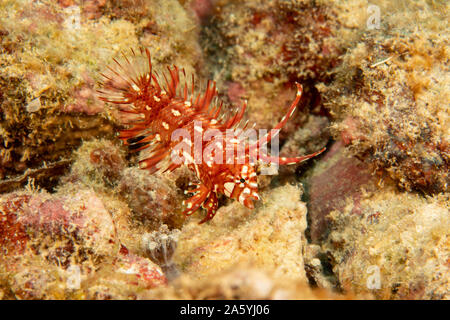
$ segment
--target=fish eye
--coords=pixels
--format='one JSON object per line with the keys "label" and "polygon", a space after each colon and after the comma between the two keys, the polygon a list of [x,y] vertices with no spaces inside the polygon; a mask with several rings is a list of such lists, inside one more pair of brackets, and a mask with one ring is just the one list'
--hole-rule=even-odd
{"label": "fish eye", "polygon": [[241,183],[245,183],[246,180],[243,178],[241,178],[240,181]]}

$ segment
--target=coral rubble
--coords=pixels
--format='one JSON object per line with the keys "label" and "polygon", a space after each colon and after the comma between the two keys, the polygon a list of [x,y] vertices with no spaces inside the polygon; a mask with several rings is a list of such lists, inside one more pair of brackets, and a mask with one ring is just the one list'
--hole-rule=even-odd
{"label": "coral rubble", "polygon": [[[266,128],[274,124],[277,118],[283,115],[283,110],[294,93],[292,86],[293,81],[298,81],[305,86],[305,94],[308,100],[315,100],[314,87],[308,84],[317,81],[326,81],[329,71],[338,64],[341,47],[340,40],[336,37],[337,21],[333,7],[325,2],[314,3],[310,1],[266,1],[258,0],[241,2],[231,1],[219,1],[218,7],[204,30],[206,45],[214,62],[212,68],[213,78],[217,80],[220,87],[228,87],[228,98],[234,103],[239,104],[241,99],[249,99],[249,116],[259,127]],[[296,124],[302,123],[302,117],[297,117]]]}
{"label": "coral rubble", "polygon": [[333,126],[334,135],[341,137],[359,157],[363,158],[380,170],[387,172],[402,187],[408,190],[420,190],[427,193],[448,192],[449,178],[449,139],[450,135],[449,106],[449,62],[448,43],[449,34],[448,19],[439,13],[448,10],[448,4],[428,5],[424,2],[410,5],[383,18],[378,29],[365,32],[355,44],[350,47],[343,57],[343,62],[335,71],[335,80],[329,85],[323,84],[317,85],[324,99],[324,105],[328,107],[336,120]]}
{"label": "coral rubble", "polygon": [[449,299],[449,240],[450,220],[449,201],[448,197],[436,196],[425,200],[418,195],[402,193],[387,187],[385,191],[364,195],[358,205],[359,214],[353,214],[354,204],[350,203],[342,210],[333,212],[331,216],[333,228],[330,236],[324,247],[332,260],[335,272],[343,289],[359,293],[364,292],[374,294],[376,298],[385,299]]}

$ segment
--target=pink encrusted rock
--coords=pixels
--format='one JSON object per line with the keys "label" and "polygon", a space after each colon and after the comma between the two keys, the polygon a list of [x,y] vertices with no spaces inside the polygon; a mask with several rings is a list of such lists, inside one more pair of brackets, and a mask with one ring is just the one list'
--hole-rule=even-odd
{"label": "pink encrusted rock", "polygon": [[68,105],[63,106],[62,111],[67,112],[77,112],[84,113],[88,115],[95,115],[100,113],[104,111],[105,106],[104,102],[98,99],[97,94],[95,90],[95,82],[89,74],[86,71],[82,76],[85,83],[79,88],[74,90],[73,96],[74,102]]}
{"label": "pink encrusted rock", "polygon": [[107,2],[106,0],[86,0],[88,1],[84,1],[82,9],[82,14],[85,18],[90,19],[97,19],[101,17],[103,13],[103,9],[105,6]]}
{"label": "pink encrusted rock", "polygon": [[354,140],[365,140],[364,136],[359,133],[358,132],[358,128],[360,125],[359,121],[356,118],[349,116],[342,121],[344,128],[341,133],[341,138],[344,144],[347,145],[351,144]]}
{"label": "pink encrusted rock", "polygon": [[37,198],[31,200],[28,207],[24,211],[25,215],[19,220],[25,225],[40,231],[49,232],[55,234],[65,234],[74,232],[97,254],[108,254],[112,248],[112,245],[115,241],[115,227],[110,213],[106,210],[102,201],[93,191],[87,190],[79,190],[77,194],[52,200],[43,201]]}
{"label": "pink encrusted rock", "polygon": [[238,105],[242,104],[242,99],[245,95],[245,90],[240,83],[236,82],[230,82],[228,85],[228,89],[227,93],[228,97],[230,100],[234,105]]}
{"label": "pink encrusted rock", "polygon": [[190,5],[200,22],[208,18],[213,12],[214,6],[216,1],[218,0],[194,0],[190,2]]}
{"label": "pink encrusted rock", "polygon": [[139,284],[147,289],[156,287],[167,284],[167,280],[161,268],[150,260],[130,253],[125,250],[125,252],[122,250],[123,253],[119,254],[118,259],[115,264],[118,273],[134,276],[135,278],[130,278],[129,285],[135,285]]}
{"label": "pink encrusted rock", "polygon": [[5,196],[0,198],[0,253],[1,251],[0,259],[10,254],[22,253],[29,239],[28,235],[23,224],[22,224],[17,221],[19,217],[18,212],[22,205],[30,200],[30,195],[18,195],[9,197]]}
{"label": "pink encrusted rock", "polygon": [[[97,197],[93,191],[87,190],[81,190],[76,194],[69,196],[54,196],[44,193],[14,193],[5,195],[0,198],[0,230],[2,242],[2,246],[10,247],[9,255],[21,254],[29,242],[36,246],[47,245],[54,248],[46,251],[48,257],[60,255],[66,257],[74,253],[77,244],[96,255],[107,255],[113,250],[116,242],[115,229],[110,213],[106,210],[101,199]],[[61,248],[53,242],[57,239],[63,239],[67,240]],[[10,233],[14,229],[14,234]]]}
{"label": "pink encrusted rock", "polygon": [[370,190],[375,187],[375,178],[371,173],[367,165],[357,159],[346,154],[342,142],[338,140],[330,149],[320,164],[313,171],[311,176],[308,181],[308,189],[309,193],[308,210],[310,234],[311,239],[314,243],[325,237],[328,231],[328,223],[327,216],[334,210],[341,210],[351,201],[353,205],[352,213],[359,214],[359,203],[363,189]]}
{"label": "pink encrusted rock", "polygon": [[53,195],[27,191],[7,194],[0,197],[0,243],[1,247],[0,264],[0,287],[7,287],[8,297],[18,299],[70,299],[83,297],[89,299],[138,299],[143,291],[167,284],[167,279],[160,267],[147,258],[137,255],[126,249],[118,238],[115,222],[105,207],[102,199],[91,190],[80,190],[68,194],[61,191]]}

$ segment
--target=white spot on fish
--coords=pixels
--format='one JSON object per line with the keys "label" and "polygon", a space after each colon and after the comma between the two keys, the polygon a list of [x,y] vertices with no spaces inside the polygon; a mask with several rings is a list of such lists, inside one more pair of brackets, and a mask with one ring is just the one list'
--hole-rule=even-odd
{"label": "white spot on fish", "polygon": [[294,107],[290,114],[290,118],[292,116],[296,109],[296,107]]}
{"label": "white spot on fish", "polygon": [[200,174],[199,169],[197,165],[197,164],[194,163],[195,171],[196,171],[196,175],[200,180]]}

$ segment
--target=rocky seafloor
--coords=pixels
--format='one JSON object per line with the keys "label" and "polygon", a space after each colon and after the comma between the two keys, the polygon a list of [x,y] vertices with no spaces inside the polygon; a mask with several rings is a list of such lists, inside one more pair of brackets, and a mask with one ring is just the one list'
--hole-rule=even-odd
{"label": "rocky seafloor", "polygon": [[[449,3],[445,1],[405,1],[199,0],[59,0],[55,1],[0,0],[0,299],[449,299],[450,269],[449,153],[450,140]],[[109,105],[99,99],[96,92],[102,73],[121,52],[140,47],[150,48],[153,65],[182,67],[200,82],[215,79],[222,99],[229,105],[240,105],[243,99],[248,100],[247,118],[259,128],[269,128],[278,122],[295,95],[294,82],[302,83],[305,91],[298,110],[280,134],[281,154],[291,156],[307,154],[327,146],[325,153],[299,165],[280,168],[279,175],[259,177],[260,199],[253,211],[224,196],[214,219],[201,225],[202,210],[186,218],[182,213],[185,187],[196,177],[184,167],[170,173],[152,174],[138,168],[136,158],[115,136],[120,126]]]}

